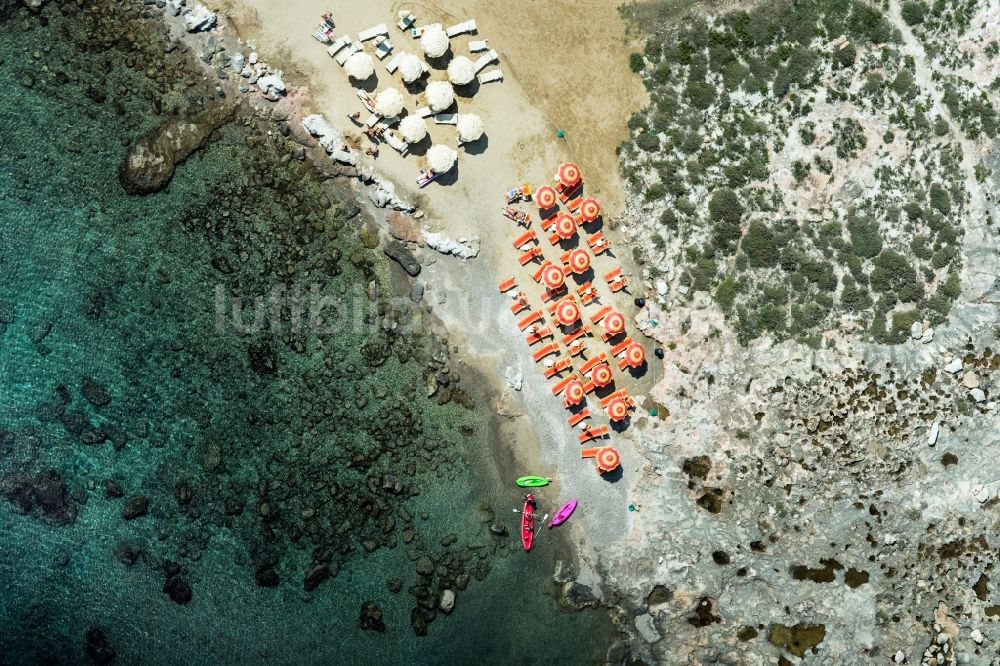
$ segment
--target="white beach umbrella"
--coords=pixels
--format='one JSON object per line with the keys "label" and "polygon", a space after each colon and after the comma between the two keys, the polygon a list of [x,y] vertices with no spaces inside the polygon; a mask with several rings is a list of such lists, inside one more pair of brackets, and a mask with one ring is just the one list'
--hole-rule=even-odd
{"label": "white beach umbrella", "polygon": [[484,134],[484,127],[482,119],[477,114],[459,114],[457,120],[457,127],[459,139],[463,142],[470,142],[478,140]]}
{"label": "white beach umbrella", "polygon": [[408,143],[417,143],[424,139],[427,134],[427,125],[425,120],[419,116],[415,115],[407,115],[400,123],[399,130],[404,140]]}
{"label": "white beach umbrella", "polygon": [[406,52],[400,59],[398,66],[400,73],[404,82],[411,83],[420,78],[423,74],[423,67],[420,59],[416,56]]}
{"label": "white beach umbrella", "polygon": [[454,89],[450,83],[442,81],[433,81],[427,85],[426,92],[428,104],[432,111],[436,112],[440,112],[448,108],[454,101]]}
{"label": "white beach umbrella", "polygon": [[437,58],[442,56],[448,51],[449,45],[449,39],[446,33],[440,27],[431,27],[426,29],[420,39],[421,46],[428,57]]}
{"label": "white beach umbrella", "polygon": [[429,168],[436,173],[444,173],[450,170],[454,165],[457,158],[457,154],[455,150],[443,144],[435,144],[427,151],[427,159]]}
{"label": "white beach umbrella", "polygon": [[362,52],[358,52],[351,55],[345,63],[345,69],[350,77],[360,80],[367,80],[374,72],[374,63],[370,55]]}
{"label": "white beach umbrella", "polygon": [[475,76],[474,64],[470,59],[463,56],[457,56],[449,64],[447,70],[449,80],[456,85],[465,85],[472,81]]}
{"label": "white beach umbrella", "polygon": [[404,99],[401,93],[395,88],[388,88],[378,93],[376,99],[375,108],[375,112],[380,115],[389,118],[399,115],[402,111],[404,107]]}

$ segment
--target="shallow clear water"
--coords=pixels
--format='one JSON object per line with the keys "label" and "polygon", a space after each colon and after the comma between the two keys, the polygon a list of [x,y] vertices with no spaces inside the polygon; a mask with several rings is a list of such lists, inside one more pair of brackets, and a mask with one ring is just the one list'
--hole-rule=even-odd
{"label": "shallow clear water", "polygon": [[[566,547],[546,533],[530,556],[522,553],[514,536],[518,490],[500,482],[491,450],[501,446],[481,395],[474,409],[425,397],[425,369],[441,351],[422,336],[395,338],[362,323],[327,335],[292,330],[287,306],[279,325],[247,335],[217,321],[217,289],[246,298],[316,285],[322,295],[350,303],[327,319],[363,322],[376,308],[363,296],[371,279],[387,297],[391,270],[379,251],[363,247],[337,194],[298,162],[279,159],[287,149],[275,126],[239,118],[178,168],[167,190],[141,198],[124,194],[116,175],[128,145],[171,113],[200,105],[198,91],[186,87],[179,53],[166,58],[175,82],[151,79],[145,74],[162,47],[136,52],[122,28],[126,12],[98,2],[99,11],[47,8],[39,18],[6,0],[0,1],[0,273],[0,584],[0,663],[82,662],[87,629],[99,627],[123,663],[338,663],[461,662],[584,663],[602,657],[612,634],[604,613],[559,611],[548,576]],[[463,576],[470,578],[450,617],[438,613],[424,638],[413,635],[411,612],[419,603],[410,586],[424,585],[433,599]],[[370,599],[384,612],[385,634],[358,629],[359,607]],[[316,562],[324,562],[337,573],[307,594],[303,574]],[[191,602],[181,605],[162,590],[169,579],[190,587]],[[122,513],[136,494],[147,498],[147,514],[125,521]],[[254,573],[271,566],[281,583],[261,588]],[[431,556],[437,570],[421,578],[414,562]],[[498,539],[487,530],[491,521],[506,523],[512,534]],[[380,487],[385,473],[400,478],[402,494]],[[394,577],[403,585],[396,594],[385,583]],[[108,495],[109,479],[125,496]],[[142,26],[129,26],[142,43]]]}

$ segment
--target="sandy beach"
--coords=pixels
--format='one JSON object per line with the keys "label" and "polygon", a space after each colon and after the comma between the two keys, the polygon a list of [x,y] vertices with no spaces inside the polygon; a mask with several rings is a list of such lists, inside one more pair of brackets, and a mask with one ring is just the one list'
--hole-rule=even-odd
{"label": "sandy beach", "polygon": [[[634,443],[648,423],[640,401],[631,427],[608,442],[620,450],[624,475],[613,484],[602,479],[590,461],[580,459],[577,432],[570,428],[560,402],[552,396],[549,383],[537,368],[509,309],[510,296],[497,293],[496,284],[514,274],[533,302],[539,302],[541,291],[518,265],[510,242],[517,228],[500,214],[504,191],[525,181],[536,187],[552,180],[556,166],[569,159],[581,165],[587,195],[597,197],[603,206],[604,233],[616,244],[613,223],[625,203],[614,149],[628,134],[626,123],[630,111],[645,104],[645,91],[628,69],[626,38],[614,2],[493,5],[479,1],[445,11],[432,4],[375,2],[335,8],[336,34],[353,34],[382,22],[388,23],[394,51],[421,54],[419,43],[394,26],[399,9],[414,11],[419,25],[438,21],[447,26],[472,17],[477,21],[478,33],[451,39],[452,54],[467,55],[469,39],[486,39],[498,53],[504,82],[481,85],[471,98],[458,97],[458,111],[482,116],[487,137],[475,151],[459,150],[458,165],[445,181],[417,191],[414,176],[425,163],[419,155],[401,156],[385,144],[375,160],[359,154],[359,158],[396,183],[397,191],[426,213],[420,225],[455,238],[478,237],[482,244],[478,257],[468,261],[431,255],[418,280],[426,286],[425,299],[446,325],[457,349],[485,374],[502,380],[507,369],[524,374],[521,391],[505,390],[498,400],[497,411],[509,417],[510,457],[528,473],[542,473],[554,477],[559,498],[581,498],[581,508],[571,526],[583,567],[581,582],[594,583],[591,567],[598,557],[593,546],[625,539],[634,516],[626,510],[643,467]],[[364,110],[356,96],[354,84],[311,35],[329,4],[308,0],[291,8],[257,0],[206,3],[224,14],[240,35],[274,65],[283,68],[288,84],[304,88],[296,93],[306,111],[319,113],[363,149],[369,142],[347,115]],[[399,76],[386,73],[384,60],[363,88],[376,91],[391,86],[403,90]],[[593,263],[598,275],[618,265],[630,269],[630,254],[620,245],[617,256],[602,256]],[[630,318],[635,311],[630,294],[613,295],[601,284],[602,302],[615,306]],[[433,141],[455,146],[455,127],[427,123]],[[650,387],[650,373],[640,381],[622,384],[639,397]],[[431,69],[429,80],[447,80],[443,69]],[[422,99],[407,96],[407,109],[422,105]],[[545,239],[541,242],[548,255],[558,256]],[[638,340],[644,339],[631,325],[628,332]],[[620,53],[620,59],[609,60],[607,53]],[[537,209],[529,204],[537,228]]]}

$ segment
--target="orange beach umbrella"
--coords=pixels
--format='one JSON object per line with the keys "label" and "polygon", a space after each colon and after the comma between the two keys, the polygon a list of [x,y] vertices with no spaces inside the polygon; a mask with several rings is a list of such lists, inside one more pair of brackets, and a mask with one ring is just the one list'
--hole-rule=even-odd
{"label": "orange beach umbrella", "polygon": [[581,181],[581,173],[579,167],[573,163],[565,163],[559,167],[558,174],[558,178],[563,185],[569,187],[575,185]]}
{"label": "orange beach umbrella", "polygon": [[629,345],[625,352],[625,361],[633,368],[641,366],[645,360],[645,352],[643,347],[638,343],[634,343]]}
{"label": "orange beach umbrella", "polygon": [[594,367],[591,373],[591,378],[595,385],[599,387],[607,386],[613,379],[613,374],[611,368],[605,363],[601,363]]}
{"label": "orange beach umbrella", "polygon": [[576,232],[576,222],[570,214],[563,212],[557,215],[555,221],[555,230],[557,235],[563,239],[570,239]]}
{"label": "orange beach umbrella", "polygon": [[556,290],[563,285],[565,280],[565,276],[563,270],[554,264],[550,264],[543,269],[542,282],[550,289]]}
{"label": "orange beach umbrella", "polygon": [[548,185],[540,186],[535,193],[534,198],[540,209],[549,209],[555,207],[557,200],[557,194],[554,188]]}
{"label": "orange beach umbrella", "polygon": [[608,447],[603,447],[597,452],[596,459],[597,468],[602,473],[609,472],[619,467],[620,463],[620,456],[616,449],[610,446]]}
{"label": "orange beach umbrella", "polygon": [[607,405],[607,411],[608,415],[612,421],[623,421],[628,415],[628,406],[624,400],[620,398],[616,398]]}
{"label": "orange beach umbrella", "polygon": [[625,320],[623,315],[616,311],[607,314],[604,320],[604,327],[608,334],[613,335],[619,334],[625,330]]}
{"label": "orange beach umbrella", "polygon": [[576,248],[570,252],[567,261],[569,267],[575,274],[581,274],[585,272],[590,268],[591,262],[590,255],[582,248]]}
{"label": "orange beach umbrella", "polygon": [[555,318],[560,324],[568,326],[579,319],[580,315],[580,309],[572,299],[566,298],[559,302],[555,310]]}
{"label": "orange beach umbrella", "polygon": [[596,199],[592,198],[586,198],[581,201],[579,210],[582,219],[589,222],[595,220],[600,216],[601,208]]}
{"label": "orange beach umbrella", "polygon": [[565,390],[565,397],[568,404],[575,405],[580,404],[583,400],[585,395],[585,391],[582,383],[578,380],[574,380],[568,384]]}

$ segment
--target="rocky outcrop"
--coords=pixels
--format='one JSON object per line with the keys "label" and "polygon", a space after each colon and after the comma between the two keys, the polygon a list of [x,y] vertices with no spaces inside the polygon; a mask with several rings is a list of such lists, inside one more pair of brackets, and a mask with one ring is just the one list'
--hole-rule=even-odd
{"label": "rocky outcrop", "polygon": [[138,140],[129,150],[119,170],[119,180],[126,193],[141,195],[153,193],[163,189],[169,182],[176,166],[204,145],[213,132],[231,120],[236,109],[235,105],[216,104],[190,120],[172,118]]}
{"label": "rocky outcrop", "polygon": [[479,239],[475,238],[471,239],[461,238],[456,241],[442,234],[423,231],[422,234],[426,245],[444,254],[449,254],[462,259],[469,259],[478,255],[479,251]]}

